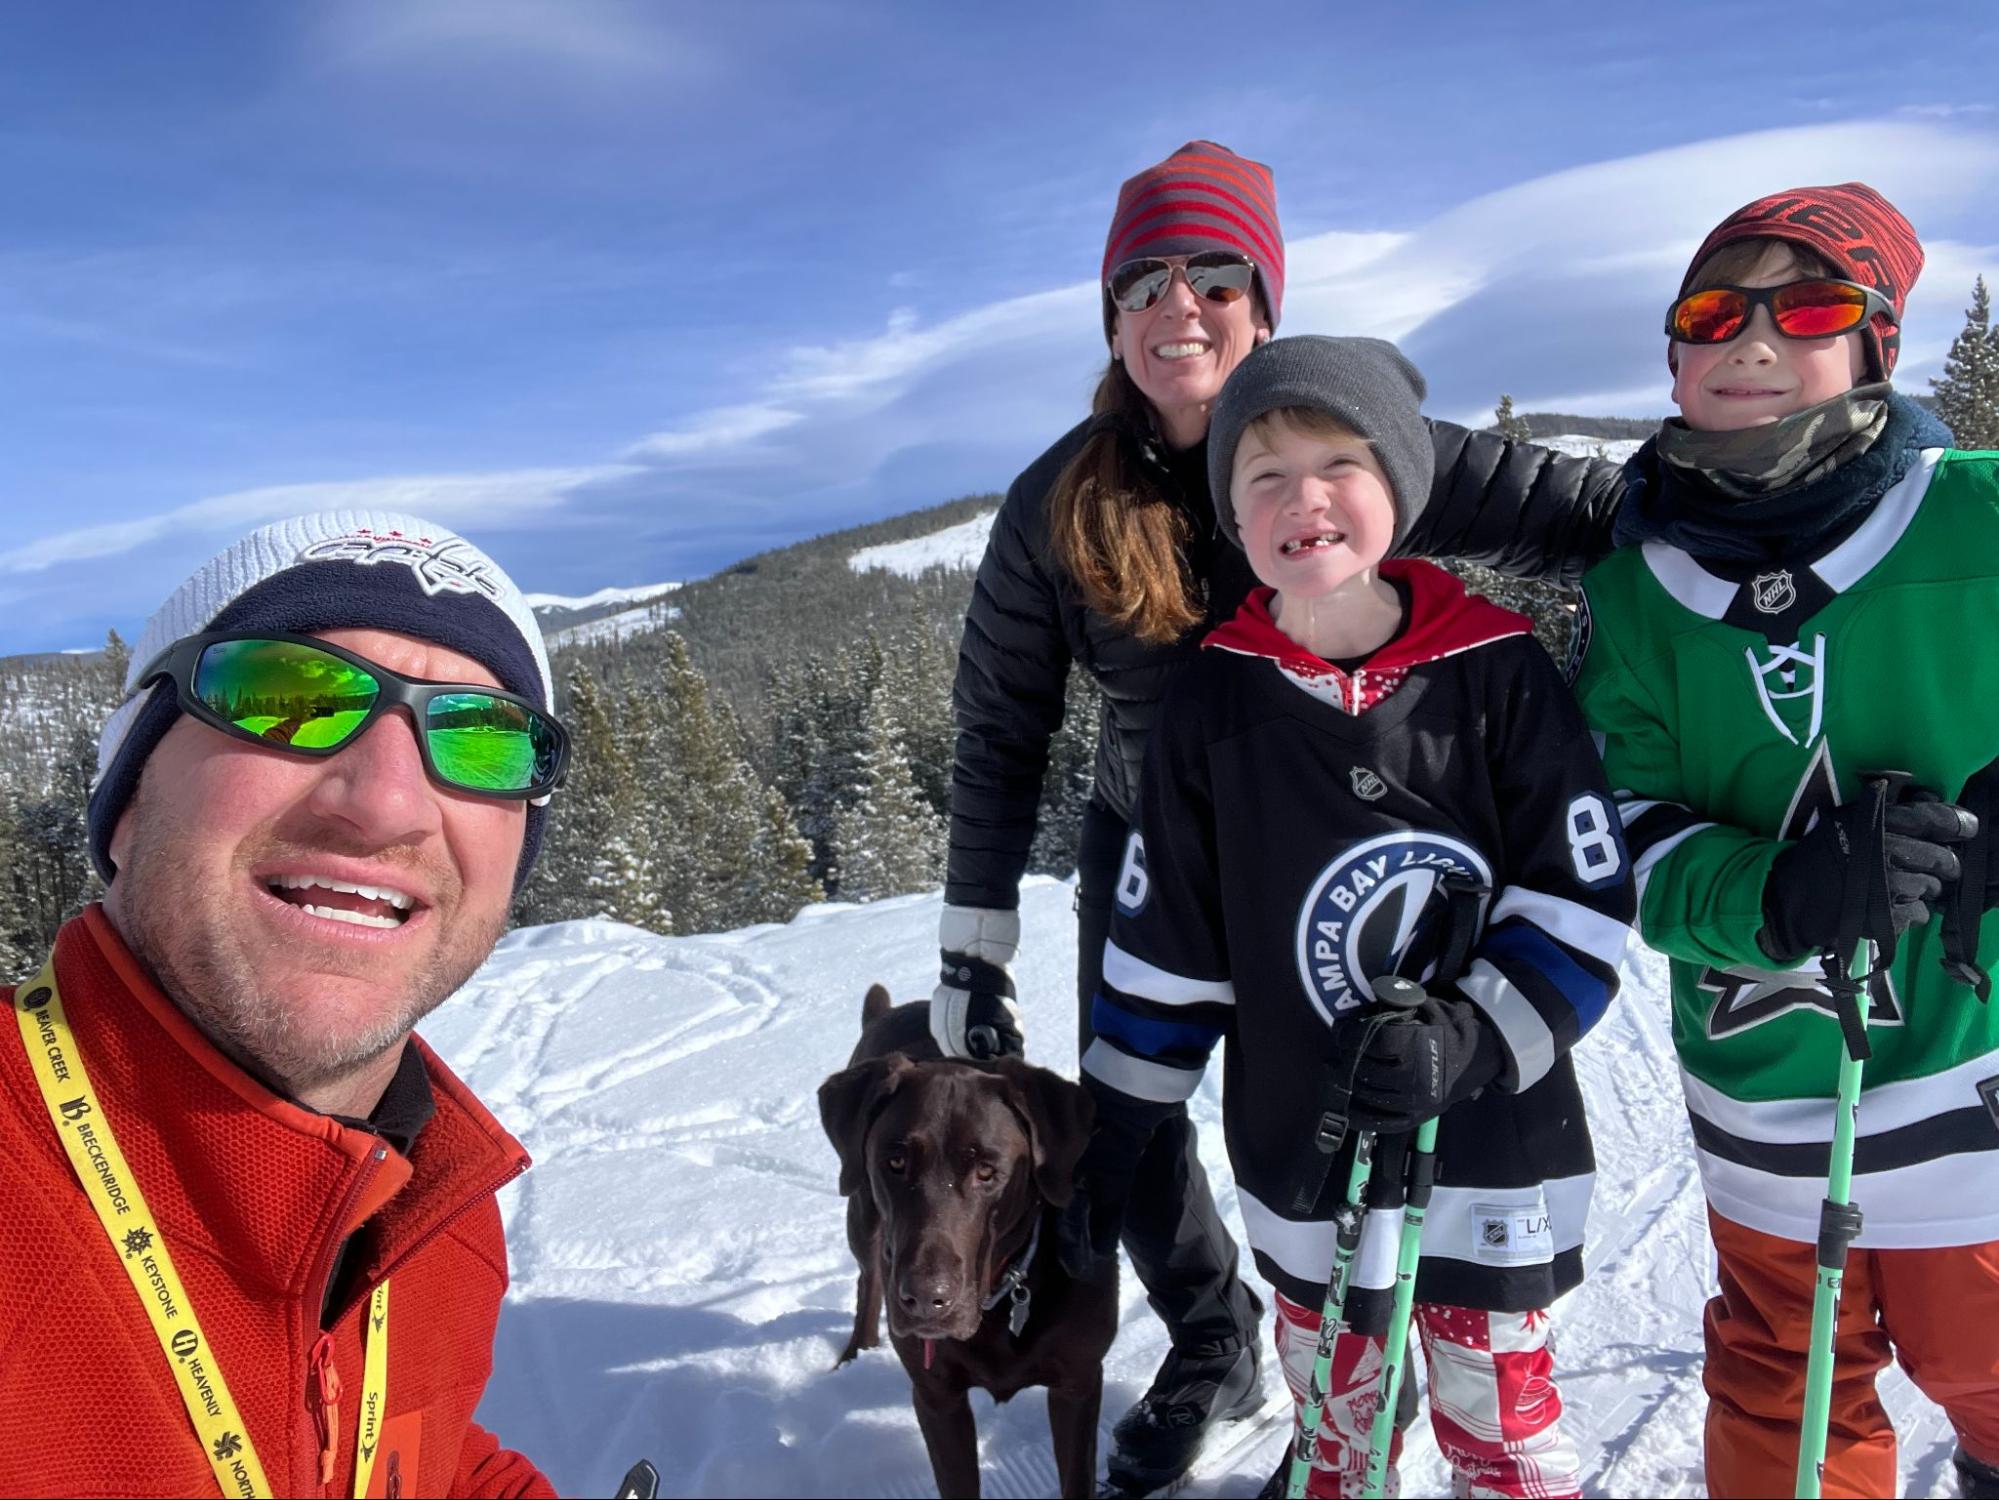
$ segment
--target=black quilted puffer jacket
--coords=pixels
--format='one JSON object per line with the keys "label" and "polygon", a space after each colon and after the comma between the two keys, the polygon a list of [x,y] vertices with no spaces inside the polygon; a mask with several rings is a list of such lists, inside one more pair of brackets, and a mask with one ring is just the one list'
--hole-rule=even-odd
{"label": "black quilted puffer jacket", "polygon": [[[1088,421],[1066,434],[1014,481],[995,520],[966,619],[954,688],[958,734],[953,774],[946,900],[955,905],[1013,909],[1031,845],[1050,741],[1059,726],[1072,664],[1089,672],[1102,696],[1102,722],[1093,796],[1129,823],[1145,748],[1168,683],[1214,625],[1231,618],[1255,581],[1244,554],[1217,532],[1207,480],[1205,444],[1178,454],[1140,444],[1164,492],[1186,508],[1194,524],[1189,564],[1206,589],[1205,618],[1172,645],[1141,642],[1088,607],[1049,549],[1047,511],[1055,480],[1088,435]],[[1611,523],[1623,490],[1620,464],[1558,455],[1545,448],[1433,421],[1436,461],[1433,497],[1401,550],[1411,555],[1455,558],[1489,565],[1510,575],[1575,582],[1590,563],[1611,550]]]}

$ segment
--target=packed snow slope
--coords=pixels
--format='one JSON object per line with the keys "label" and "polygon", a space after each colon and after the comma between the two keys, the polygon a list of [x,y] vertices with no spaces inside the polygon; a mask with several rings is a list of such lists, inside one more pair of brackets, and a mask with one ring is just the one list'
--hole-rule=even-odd
{"label": "packed snow slope", "polygon": [[[513,932],[471,984],[425,1023],[424,1032],[530,1149],[536,1167],[502,1194],[514,1275],[480,1419],[544,1466],[565,1494],[604,1494],[639,1456],[659,1465],[666,1495],[920,1496],[934,1492],[902,1369],[886,1345],[833,1372],[852,1319],[854,1283],[832,1150],[820,1133],[814,1089],[850,1054],[867,985],[881,979],[903,1000],[926,994],[936,967],[937,894],[859,906],[814,906],[786,925],[675,939],[608,922],[578,922]],[[1665,1019],[1663,962],[1646,954],[1627,977],[1623,997],[1578,1053],[1600,1160],[1585,1285],[1559,1305],[1558,1369],[1589,1495],[1700,1494],[1700,1308],[1712,1285],[1711,1255]],[[1033,1060],[1074,1076],[1072,887],[1040,877],[1024,887],[1021,983]],[[1035,1390],[1000,1408],[975,1396],[987,1495],[1055,1494],[1043,1394]],[[1882,1383],[1901,1433],[1909,1494],[1946,1494],[1950,1436],[1942,1417],[1894,1371]],[[1108,1364],[1104,1430],[1142,1391],[1164,1349],[1162,1330],[1127,1272],[1122,1329]],[[1183,1494],[1252,1495],[1275,1463],[1283,1430],[1273,1401],[1267,1426],[1240,1423]],[[1235,1221],[1235,1198],[1221,1148],[1217,1067],[1192,1105],[1224,1211]],[[1448,1479],[1424,1420],[1413,1433],[1402,1493],[1448,1495]]]}

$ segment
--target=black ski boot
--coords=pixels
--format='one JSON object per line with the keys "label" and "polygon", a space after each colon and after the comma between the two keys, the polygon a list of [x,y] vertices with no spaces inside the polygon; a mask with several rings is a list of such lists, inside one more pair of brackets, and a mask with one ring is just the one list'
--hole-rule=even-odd
{"label": "black ski boot", "polygon": [[1976,1460],[1960,1446],[1955,1451],[1953,1462],[1958,1475],[1959,1493],[1963,1500],[1999,1500],[1999,1469]]}
{"label": "black ski boot", "polygon": [[1108,1492],[1129,1496],[1149,1495],[1176,1485],[1191,1468],[1207,1435],[1217,1423],[1236,1420],[1258,1411],[1263,1399],[1260,1363],[1255,1342],[1203,1345],[1192,1352],[1170,1351],[1145,1395],[1113,1428],[1114,1448],[1108,1460]]}

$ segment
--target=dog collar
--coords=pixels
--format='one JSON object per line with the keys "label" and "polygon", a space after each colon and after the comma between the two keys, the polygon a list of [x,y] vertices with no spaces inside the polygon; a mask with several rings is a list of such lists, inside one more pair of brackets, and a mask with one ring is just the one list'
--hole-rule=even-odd
{"label": "dog collar", "polygon": [[991,1295],[982,1303],[982,1312],[989,1312],[1003,1300],[1010,1298],[1012,1304],[1008,1317],[1008,1332],[1016,1338],[1020,1335],[1030,1315],[1031,1293],[1025,1284],[1037,1251],[1042,1221],[1042,1214],[1037,1211],[1028,1245],[1023,1254],[1003,1273]]}

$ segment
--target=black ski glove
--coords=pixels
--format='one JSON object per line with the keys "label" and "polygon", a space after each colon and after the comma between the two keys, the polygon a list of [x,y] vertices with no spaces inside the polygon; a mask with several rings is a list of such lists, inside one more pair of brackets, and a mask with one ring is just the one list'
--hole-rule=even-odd
{"label": "black ski glove", "polygon": [[[1759,946],[1776,962],[1790,964],[1831,947],[1837,940],[1850,851],[1867,847],[1866,824],[1871,814],[1871,799],[1863,797],[1821,816],[1811,830],[1776,856],[1762,896],[1764,924],[1758,935]],[[1876,878],[1885,886],[1890,930],[1863,932],[1862,937],[1886,948],[1909,926],[1927,922],[1947,886],[1960,878],[1959,858],[1950,846],[1962,843],[1976,832],[1977,820],[1956,805],[1916,789],[1885,809],[1884,863]]]}
{"label": "black ski glove", "polygon": [[1351,1069],[1347,1118],[1352,1128],[1383,1134],[1405,1133],[1479,1091],[1504,1072],[1506,1051],[1496,1030],[1469,1001],[1432,995],[1401,1018],[1389,1018],[1374,1010],[1340,1018],[1333,1030],[1336,1066]]}
{"label": "black ski glove", "polygon": [[1094,1285],[1114,1284],[1123,1223],[1140,1161],[1158,1123],[1171,1108],[1147,1105],[1108,1088],[1087,1074],[1082,1078],[1096,1105],[1091,1139],[1074,1171],[1074,1194],[1057,1221],[1057,1253],[1060,1264],[1077,1280]]}

